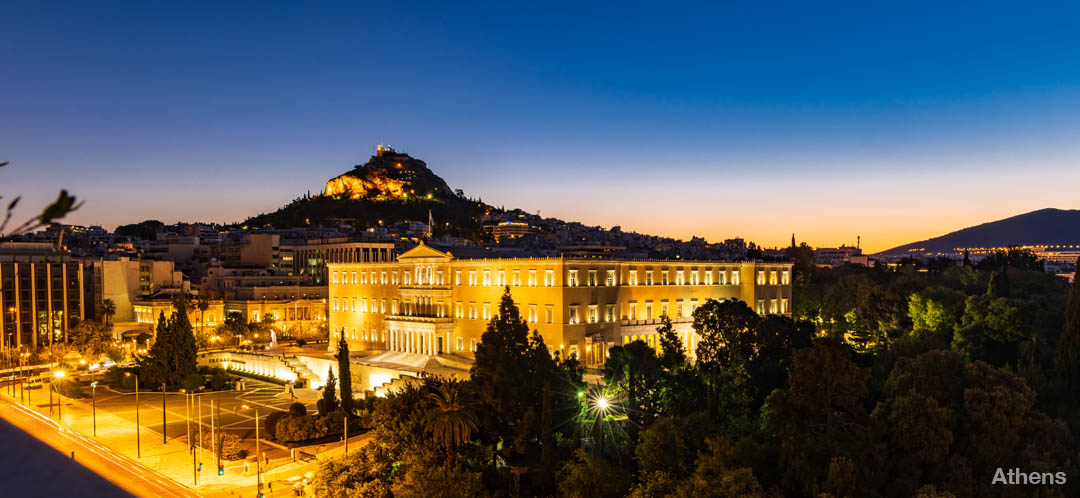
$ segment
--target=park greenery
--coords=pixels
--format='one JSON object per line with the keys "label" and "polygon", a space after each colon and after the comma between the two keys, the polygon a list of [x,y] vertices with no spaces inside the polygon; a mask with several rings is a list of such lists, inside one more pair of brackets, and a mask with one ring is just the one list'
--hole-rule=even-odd
{"label": "park greenery", "polygon": [[1057,486],[992,486],[996,468],[1080,475],[1080,455],[1074,435],[1080,431],[1080,280],[1071,285],[1033,265],[1029,254],[1014,252],[992,256],[975,265],[939,261],[923,266],[815,268],[797,260],[794,318],[756,315],[744,302],[708,300],[694,311],[692,325],[700,340],[694,351],[686,351],[669,320],[662,321],[658,350],[637,341],[611,348],[600,383],[586,385],[578,361],[554,354],[523,320],[508,290],[480,343],[469,380],[426,377],[373,402],[372,442],[347,456],[324,463],[313,484],[319,497],[371,496],[810,497],[1080,497],[1079,479]]}

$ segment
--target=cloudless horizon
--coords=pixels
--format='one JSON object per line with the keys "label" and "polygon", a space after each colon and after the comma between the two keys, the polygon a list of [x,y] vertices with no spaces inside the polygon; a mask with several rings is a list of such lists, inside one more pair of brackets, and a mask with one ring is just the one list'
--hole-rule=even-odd
{"label": "cloudless horizon", "polygon": [[142,220],[232,222],[274,210],[306,192],[320,192],[327,180],[366,160],[382,142],[423,160],[452,186],[488,203],[591,224],[687,239],[695,235],[715,241],[738,236],[767,247],[788,245],[791,235],[816,247],[856,243],[873,252],[1045,207],[1080,209],[1080,32],[1074,28],[1080,7],[989,3],[973,7],[927,4],[796,3],[761,6],[628,3],[613,7],[564,4],[322,3],[15,2],[0,2],[0,160],[12,163],[0,171],[0,196],[24,195],[17,218],[28,217],[65,187],[86,203],[65,222],[113,227]]}

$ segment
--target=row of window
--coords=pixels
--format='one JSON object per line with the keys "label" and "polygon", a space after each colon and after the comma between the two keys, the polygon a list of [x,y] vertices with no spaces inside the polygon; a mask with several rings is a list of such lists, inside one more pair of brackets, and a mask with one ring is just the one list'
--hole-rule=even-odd
{"label": "row of window", "polygon": [[[655,319],[665,315],[674,318],[690,318],[698,306],[698,299],[691,299],[687,302],[681,299],[675,300],[673,309],[670,301],[665,299],[655,303],[651,300],[647,300],[642,303],[631,301],[627,303],[627,320],[640,320]],[[389,305],[390,315],[398,315],[398,299],[391,300],[372,298],[340,298],[334,297],[332,303],[332,311],[344,311],[386,314]],[[473,301],[467,302],[457,301],[454,306],[454,318],[490,320],[492,316],[492,303],[488,302],[478,303]],[[606,322],[614,322],[618,314],[615,304],[593,305],[586,305],[585,323],[596,323],[601,321],[601,310],[603,311],[602,320]],[[756,311],[760,314],[789,313],[789,299],[758,299]],[[529,323],[540,323],[539,305],[527,303],[525,317]],[[582,305],[570,305],[568,309],[568,324],[581,323],[582,317],[578,314]],[[433,316],[445,317],[444,303],[425,303]],[[554,322],[554,305],[543,305],[543,322],[549,324]],[[402,302],[404,314],[409,315],[415,313],[413,307],[420,303]]]}
{"label": "row of window", "polygon": [[780,299],[758,299],[756,309],[757,313],[762,315],[767,314],[776,314],[778,313],[785,314],[790,312],[789,300],[785,298]]}
{"label": "row of window", "polygon": [[[380,331],[373,328],[370,331],[363,327],[358,328],[354,327],[350,330],[346,330],[344,335],[347,340],[371,342],[388,342],[389,337],[386,330]],[[457,336],[455,343],[455,349],[460,352],[464,350],[464,337]],[[469,343],[469,351],[475,352],[477,347],[477,338],[470,338]],[[389,334],[398,334],[397,341],[405,340],[404,331],[391,331]],[[337,330],[331,330],[331,340],[336,340],[339,336]]]}
{"label": "row of window", "polygon": [[[715,285],[740,285],[740,274],[739,270],[693,270],[687,271],[679,269],[674,271],[674,282],[670,271],[659,271],[659,282],[654,280],[655,271],[646,269],[643,273],[642,285]],[[482,270],[454,271],[454,285],[461,286],[465,282],[470,286],[522,286],[522,270],[514,269],[511,274],[511,279],[508,284],[506,270],[495,270],[493,279],[493,270]],[[335,271],[331,273],[331,284],[397,285],[399,281],[399,271]],[[567,286],[599,286],[602,275],[604,286],[618,286],[616,270],[607,270],[601,275],[598,270],[586,270],[584,283],[579,276],[581,270],[570,269],[567,276]],[[412,285],[414,273],[416,285],[446,285],[443,270],[417,266],[414,272],[400,272],[402,285]],[[780,270],[758,270],[756,284],[761,285],[790,285],[790,270]],[[538,286],[538,270],[529,268],[525,285],[532,287]],[[554,270],[544,270],[543,287],[555,286]],[[639,286],[639,271],[631,268],[628,272],[628,286]]]}

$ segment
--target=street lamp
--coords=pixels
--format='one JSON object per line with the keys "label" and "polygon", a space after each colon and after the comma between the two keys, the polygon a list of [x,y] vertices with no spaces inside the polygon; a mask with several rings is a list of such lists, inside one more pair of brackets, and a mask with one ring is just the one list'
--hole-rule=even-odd
{"label": "street lamp", "polygon": [[[64,378],[66,374],[63,370],[54,371],[53,375],[56,380],[50,382],[50,386],[49,390],[50,394],[50,415],[52,412],[52,405],[53,393],[55,385],[55,382],[60,380]],[[61,419],[62,399],[59,392],[57,392],[57,415],[58,419]]]}
{"label": "street lamp", "polygon": [[[135,383],[135,407],[136,429],[137,454],[137,458],[141,458],[140,424],[139,419],[139,400],[138,395],[139,391],[138,382],[138,375],[134,375]],[[124,376],[132,376],[132,372],[126,372]]]}
{"label": "street lamp", "polygon": [[166,431],[167,427],[166,422],[166,385],[164,382],[161,384],[162,390],[162,426],[163,444],[167,444],[167,436]]}
{"label": "street lamp", "polygon": [[92,394],[92,402],[93,424],[93,436],[96,437],[96,387],[98,383],[97,381],[91,382]]}
{"label": "street lamp", "polygon": [[609,401],[605,396],[601,395],[595,400],[595,405],[598,409],[602,411],[606,411],[609,406]]}

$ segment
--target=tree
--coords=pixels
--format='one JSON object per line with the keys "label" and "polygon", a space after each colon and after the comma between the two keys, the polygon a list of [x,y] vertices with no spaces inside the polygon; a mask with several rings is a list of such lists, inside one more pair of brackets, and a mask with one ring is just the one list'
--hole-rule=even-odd
{"label": "tree", "polygon": [[574,458],[565,465],[560,473],[558,486],[560,496],[571,498],[600,498],[624,496],[630,484],[630,476],[621,468],[609,464],[602,459],[588,456],[584,450],[579,449],[574,452]]}
{"label": "tree", "polygon": [[471,439],[473,433],[478,427],[478,419],[469,406],[468,401],[459,381],[453,380],[447,380],[437,387],[435,392],[428,395],[434,406],[427,411],[424,421],[426,429],[431,433],[436,441],[447,448],[447,456],[446,467],[448,471],[453,467],[457,454],[457,448]]}
{"label": "tree", "polygon": [[934,340],[946,345],[952,342],[953,332],[960,321],[964,311],[966,296],[963,292],[941,286],[932,286],[911,294],[908,303],[908,312],[912,325],[912,335],[917,338]]}
{"label": "tree", "polygon": [[205,381],[204,377],[196,373],[192,373],[184,377],[182,382],[184,389],[190,392],[195,392],[199,387],[204,385]]}
{"label": "tree", "polygon": [[393,496],[391,492],[391,477],[394,471],[395,460],[388,455],[385,448],[376,444],[367,444],[357,451],[351,451],[347,456],[331,458],[322,463],[315,475],[312,484],[315,491],[315,496],[331,498],[353,498],[357,497],[386,498]]}
{"label": "tree", "polygon": [[196,372],[197,347],[193,331],[187,316],[184,299],[180,299],[173,304],[178,307],[168,319],[161,312],[156,330],[156,338],[146,357],[140,361],[140,366],[146,378],[156,384],[178,385],[188,374]]}
{"label": "tree", "polygon": [[317,404],[317,408],[320,415],[325,415],[338,408],[338,400],[336,392],[337,385],[332,366],[329,366],[325,384],[324,384],[321,398]]}
{"label": "tree", "polygon": [[706,438],[707,451],[698,454],[694,472],[685,484],[680,487],[678,495],[682,497],[749,498],[760,498],[764,496],[762,488],[749,467],[739,465],[739,461],[733,444],[724,436]]}
{"label": "tree", "polygon": [[1006,266],[993,271],[991,275],[987,291],[987,295],[993,298],[1006,298],[1010,297],[1010,288],[1007,270],[1009,268]]}
{"label": "tree", "polygon": [[828,477],[830,463],[834,457],[846,457],[865,464],[867,473],[872,468],[874,451],[872,426],[863,404],[868,392],[869,371],[856,365],[852,359],[853,352],[849,346],[833,339],[823,339],[810,348],[802,350],[795,354],[787,389],[777,391],[768,397],[765,410],[767,424],[775,433],[780,442],[780,463],[783,470],[785,483],[792,488],[801,488],[806,494],[815,495],[822,491]]}
{"label": "tree", "polygon": [[988,294],[967,297],[964,313],[954,332],[952,348],[965,354],[969,359],[986,361],[997,366],[1008,364],[1016,365],[1019,344],[1025,341],[1035,340],[1038,336],[1036,310],[1030,302],[1014,299],[994,297]]}
{"label": "tree", "polygon": [[341,408],[347,416],[351,416],[353,412],[352,383],[348,344],[343,329],[338,345],[338,351],[335,356],[338,363],[340,378],[340,392]]}
{"label": "tree", "polygon": [[103,325],[99,322],[91,320],[82,320],[69,331],[69,340],[71,345],[76,349],[85,357],[89,359],[96,359],[97,356],[108,352],[112,347],[115,342],[112,333]]}
{"label": "tree", "polygon": [[226,344],[238,344],[240,339],[246,336],[248,330],[248,324],[245,322],[241,313],[233,311],[226,314],[222,325],[217,329],[217,333]]}
{"label": "tree", "polygon": [[583,369],[575,358],[564,359],[552,357],[539,334],[529,332],[528,325],[522,318],[507,286],[500,303],[498,313],[490,320],[477,348],[468,386],[473,393],[479,424],[478,439],[482,450],[488,455],[485,465],[495,466],[500,456],[513,466],[532,466],[538,463],[540,472],[537,478],[523,481],[523,486],[535,486],[534,492],[544,495],[553,494],[552,479],[542,479],[539,475],[553,475],[560,466],[556,461],[556,438],[569,439],[580,428],[579,419],[582,404],[577,396],[585,387],[582,381]]}
{"label": "tree", "polygon": [[1072,438],[1064,422],[1050,418],[1034,409],[1036,395],[1021,377],[1009,371],[994,368],[982,362],[969,362],[958,352],[935,350],[917,356],[899,359],[886,380],[880,401],[872,414],[883,426],[888,483],[882,486],[886,496],[909,497],[925,485],[935,485],[937,489],[961,496],[1016,496],[984,477],[994,475],[996,468],[1018,468],[1041,472],[1064,468],[1071,455],[1067,443]]}
{"label": "tree", "polygon": [[657,328],[657,332],[660,338],[661,349],[662,353],[660,358],[663,367],[670,370],[687,363],[686,350],[682,342],[674,330],[670,319],[666,314],[661,316],[661,325]]}
{"label": "tree", "polygon": [[603,369],[605,384],[626,395],[625,410],[629,420],[630,440],[636,442],[636,430],[648,424],[656,413],[657,390],[663,372],[660,359],[656,357],[654,350],[643,341],[637,340],[622,346],[615,346],[611,348]]}
{"label": "tree", "polygon": [[490,496],[483,484],[482,475],[476,472],[471,472],[460,467],[442,467],[438,465],[432,465],[416,454],[410,456],[403,465],[405,469],[404,476],[392,487],[394,498],[477,498]]}
{"label": "tree", "polygon": [[735,299],[720,301],[709,299],[693,312],[693,328],[700,337],[696,350],[697,362],[700,368],[706,371],[716,371],[746,359],[750,355],[751,344],[747,341],[747,337],[760,321],[760,317],[742,301]]}
{"label": "tree", "polygon": [[[1065,326],[1058,340],[1055,355],[1055,366],[1059,375],[1066,380],[1071,387],[1068,392],[1076,392],[1080,383],[1080,278],[1074,278],[1068,296],[1065,318]],[[1075,265],[1080,276],[1080,258]]]}
{"label": "tree", "polygon": [[103,299],[103,306],[102,310],[105,321],[106,326],[111,326],[111,320],[113,316],[115,316],[117,309],[115,302],[111,299]]}
{"label": "tree", "polygon": [[201,336],[205,323],[205,312],[209,310],[210,304],[209,300],[204,297],[200,296],[195,299],[195,308],[200,312],[199,321],[199,331]]}

